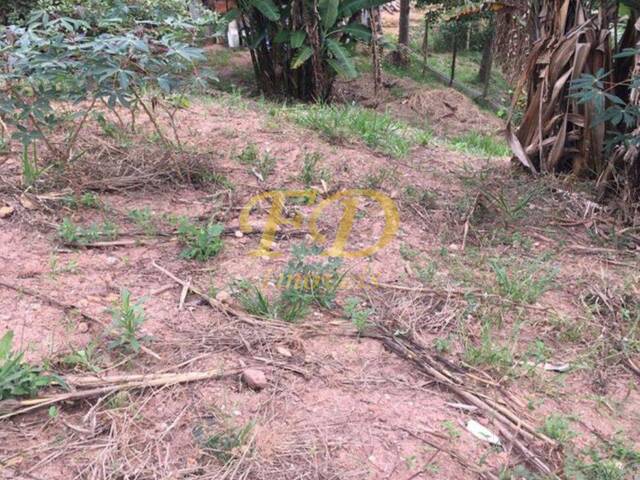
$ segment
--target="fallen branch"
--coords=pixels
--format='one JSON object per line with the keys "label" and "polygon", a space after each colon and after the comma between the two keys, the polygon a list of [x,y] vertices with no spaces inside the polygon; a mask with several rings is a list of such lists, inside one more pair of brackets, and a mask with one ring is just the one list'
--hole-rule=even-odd
{"label": "fallen branch", "polygon": [[549,447],[556,448],[558,443],[538,431],[526,421],[517,416],[514,412],[492,400],[484,399],[479,395],[466,389],[464,385],[463,375],[454,375],[442,366],[438,360],[428,355],[421,346],[409,339],[396,335],[390,335],[385,329],[381,328],[382,334],[367,334],[367,336],[382,342],[384,346],[401,357],[412,362],[424,373],[449,390],[470,405],[474,406],[488,418],[492,418],[509,434],[505,436],[527,461],[532,466],[538,471],[552,478],[557,478],[550,467],[523,444],[517,437],[519,436],[529,441],[541,440]]}
{"label": "fallen branch", "polygon": [[84,319],[102,326],[106,328],[108,325],[101,320],[85,312],[75,304],[68,303],[64,303],[35,290],[26,287],[14,285],[1,280],[0,281],[0,286],[17,292],[37,298],[45,302],[66,312],[71,311],[77,311]]}
{"label": "fallen branch", "polygon": [[243,370],[235,370],[224,373],[218,369],[201,372],[191,372],[179,374],[124,375],[100,378],[94,376],[84,377],[70,377],[66,380],[70,385],[83,386],[95,386],[89,390],[82,390],[45,397],[17,401],[13,400],[0,402],[0,421],[5,419],[47,406],[63,402],[73,401],[111,394],[119,391],[171,385],[213,379],[217,380],[240,374]]}

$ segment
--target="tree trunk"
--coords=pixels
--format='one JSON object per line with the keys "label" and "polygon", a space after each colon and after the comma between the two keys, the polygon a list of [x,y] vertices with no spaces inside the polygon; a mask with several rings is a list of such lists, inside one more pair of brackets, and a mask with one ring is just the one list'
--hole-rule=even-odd
{"label": "tree trunk", "polygon": [[483,97],[487,96],[488,89],[490,80],[493,62],[494,31],[493,24],[493,20],[488,27],[489,30],[486,35],[483,47],[482,58],[480,68],[478,74],[478,80],[483,86]]}
{"label": "tree trunk", "polygon": [[424,33],[422,45],[423,61],[423,76],[426,75],[427,63],[428,57],[429,35],[429,17],[425,14],[424,25]]}
{"label": "tree trunk", "polygon": [[453,49],[452,56],[451,70],[450,77],[449,86],[450,88],[453,84],[455,77],[455,71],[457,58],[458,48],[458,33],[456,30],[456,35],[454,35]]}
{"label": "tree trunk", "polygon": [[398,65],[408,65],[409,61],[409,57],[408,53],[409,49],[409,30],[410,8],[410,0],[400,0],[399,26],[398,39],[398,46],[392,57],[393,62]]}

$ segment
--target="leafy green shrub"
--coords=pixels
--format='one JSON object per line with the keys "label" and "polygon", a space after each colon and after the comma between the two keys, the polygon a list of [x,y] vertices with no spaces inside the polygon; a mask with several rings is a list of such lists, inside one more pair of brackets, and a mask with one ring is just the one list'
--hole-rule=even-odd
{"label": "leafy green shrub", "polygon": [[54,383],[63,383],[57,376],[43,374],[42,369],[33,366],[23,361],[23,353],[13,353],[12,348],[13,332],[8,330],[0,340],[0,401],[11,398],[18,397],[27,396],[31,397],[36,395],[39,390]]}
{"label": "leafy green shrub", "polygon": [[[162,99],[179,89],[205,85],[214,75],[205,68],[196,68],[196,63],[205,59],[201,50],[185,43],[195,25],[177,17],[131,21],[126,15],[118,15],[116,11],[98,18],[84,18],[53,15],[43,10],[33,12],[25,26],[10,26],[0,30],[0,63],[6,66],[0,74],[0,82],[3,86],[3,94],[0,98],[0,113],[6,122],[16,127],[15,137],[25,145],[41,141],[56,161],[63,162],[73,158],[75,145],[93,110],[100,104],[114,110],[118,105],[133,111],[141,111],[148,116],[159,137],[166,143],[171,144],[158,124],[154,106],[167,108]],[[73,102],[78,110],[71,115],[53,107],[53,102]],[[63,140],[62,147],[51,139],[52,132],[65,124],[67,134]],[[143,95],[150,89],[158,89],[153,105]]]}
{"label": "leafy green shrub", "polygon": [[178,235],[181,242],[185,247],[181,254],[182,257],[190,260],[205,261],[217,255],[221,250],[223,246],[223,242],[221,236],[224,231],[224,226],[221,224],[212,224],[204,226],[196,226],[184,218],[180,220],[178,228]]}

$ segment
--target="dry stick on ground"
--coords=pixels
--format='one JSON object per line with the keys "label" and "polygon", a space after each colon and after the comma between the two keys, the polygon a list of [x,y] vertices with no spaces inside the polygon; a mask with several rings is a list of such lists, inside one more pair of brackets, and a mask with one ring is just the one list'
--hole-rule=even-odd
{"label": "dry stick on ground", "polygon": [[213,379],[221,379],[240,374],[243,370],[239,369],[221,374],[219,369],[200,372],[190,372],[179,374],[126,375],[109,377],[105,380],[90,376],[84,381],[79,377],[71,377],[77,385],[104,385],[89,390],[70,392],[52,396],[18,401],[12,400],[0,402],[0,420],[8,418],[50,405],[62,402],[73,401],[111,394],[115,392],[124,390],[141,389],[152,387],[173,385],[183,383]]}
{"label": "dry stick on ground", "polygon": [[[477,474],[482,478],[487,478],[491,480],[498,480],[498,477],[490,472],[481,469],[469,463],[458,453],[454,450],[427,439],[408,429],[400,428],[403,431],[407,433],[414,438],[421,441],[435,449],[436,449],[436,454],[439,452],[443,452],[447,454],[456,461],[463,467]],[[406,480],[409,480],[416,477],[413,476]],[[431,457],[435,459],[435,454]],[[429,465],[430,461],[425,464]]]}
{"label": "dry stick on ground", "polygon": [[66,312],[75,310],[86,320],[97,324],[103,327],[107,328],[108,326],[105,322],[82,311],[79,307],[74,304],[63,303],[40,292],[28,288],[7,283],[4,281],[0,280],[0,286],[24,294],[37,298],[45,302]]}
{"label": "dry stick on ground", "polygon": [[465,217],[465,219],[463,231],[463,235],[461,249],[463,251],[465,250],[467,238],[469,230],[470,224],[470,220],[473,216],[479,199],[480,193],[476,194],[476,195],[469,211]]}
{"label": "dry stick on ground", "polygon": [[517,440],[518,435],[531,441],[538,439],[543,441],[546,445],[555,448],[557,443],[539,432],[531,425],[506,408],[493,401],[484,400],[477,394],[465,389],[463,381],[443,368],[436,359],[431,358],[425,353],[423,348],[408,339],[404,339],[390,334],[381,328],[382,335],[366,334],[371,338],[379,340],[391,351],[403,358],[412,361],[420,370],[436,380],[441,385],[447,388],[463,400],[479,408],[487,417],[495,419],[509,435],[503,435],[511,441],[513,446],[526,460],[532,466],[538,471],[553,478],[557,478],[550,467],[524,445],[521,441]]}
{"label": "dry stick on ground", "polygon": [[448,297],[453,296],[465,296],[471,294],[477,294],[483,297],[492,298],[496,299],[502,302],[508,303],[518,307],[544,312],[553,312],[554,308],[534,305],[513,301],[500,295],[488,293],[481,290],[472,288],[464,290],[462,289],[437,289],[425,287],[413,287],[383,283],[377,281],[373,282],[364,280],[364,283],[371,286],[388,289],[403,291],[424,293]]}

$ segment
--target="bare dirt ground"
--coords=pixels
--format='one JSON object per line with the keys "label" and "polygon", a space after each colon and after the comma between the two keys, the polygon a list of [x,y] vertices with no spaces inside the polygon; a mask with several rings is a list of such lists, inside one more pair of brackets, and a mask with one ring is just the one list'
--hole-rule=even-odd
{"label": "bare dirt ground", "polygon": [[[103,386],[114,375],[214,372],[215,378],[110,392],[0,420],[0,477],[10,479],[339,479],[608,478],[589,474],[599,467],[635,475],[638,459],[619,455],[640,448],[638,325],[639,320],[638,231],[620,227],[570,181],[531,178],[512,169],[507,159],[463,155],[438,138],[398,159],[383,155],[357,142],[332,142],[269,112],[269,106],[223,94],[195,99],[177,118],[184,149],[163,158],[157,143],[137,137],[99,161],[137,165],[141,158],[162,158],[169,176],[143,188],[106,187],[115,177],[103,182],[97,206],[75,205],[60,200],[87,191],[90,171],[69,190],[26,191],[20,188],[20,158],[15,152],[0,160],[0,205],[12,208],[0,222],[0,333],[10,329],[27,360],[63,375],[96,375]],[[264,201],[251,217],[255,232],[238,235],[240,209],[258,192],[305,188],[300,179],[305,154],[316,152],[328,180],[312,182],[321,199],[348,188],[376,188],[393,200],[400,212],[400,227],[390,244],[369,257],[344,260],[345,279],[333,309],[315,307],[297,323],[261,319],[244,312],[237,298],[210,303],[187,291],[157,266],[204,293],[229,292],[233,279],[250,279],[270,297],[277,295],[276,277],[290,258],[291,247],[310,241],[307,221],[299,228],[283,225],[273,248],[282,255],[275,258],[253,257],[270,207]],[[135,299],[144,298],[146,349],[134,355],[107,346],[113,335],[108,311],[126,287]],[[204,262],[183,260],[173,218],[221,222],[227,227],[222,253]],[[350,249],[365,248],[379,237],[386,220],[375,202],[361,200],[348,244]],[[64,217],[82,226],[109,220],[119,228],[116,239],[79,246],[62,241],[57,231]],[[272,174],[262,179],[237,158],[250,143],[276,160]],[[355,296],[371,311],[366,328],[358,330],[342,311],[348,297]],[[341,210],[334,207],[318,220],[327,246],[335,237]],[[240,375],[247,367],[261,370],[267,379],[263,389],[251,389]],[[466,428],[472,419],[500,437],[500,446],[476,437]],[[180,176],[189,160],[216,174],[197,181]],[[90,363],[62,361],[90,344],[97,348]],[[86,133],[86,143],[113,144],[93,126]],[[308,221],[313,206],[290,203],[285,214],[302,213]],[[149,212],[149,222],[131,219],[133,210]],[[65,390],[53,386],[41,396]],[[585,450],[599,451],[598,461]]]}

